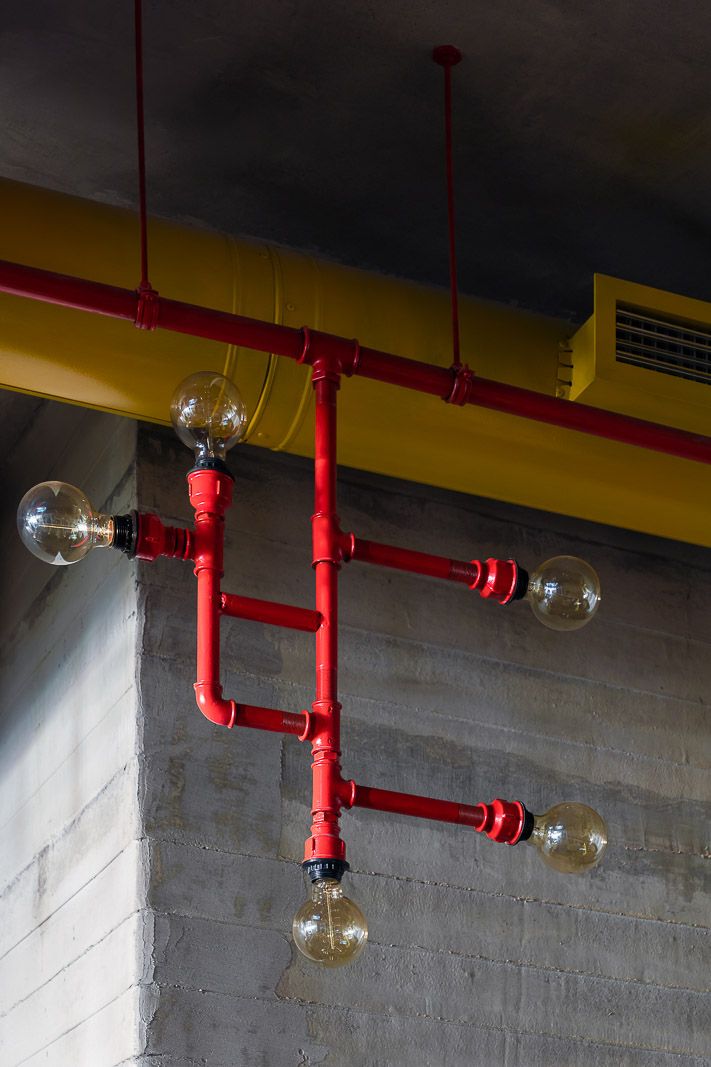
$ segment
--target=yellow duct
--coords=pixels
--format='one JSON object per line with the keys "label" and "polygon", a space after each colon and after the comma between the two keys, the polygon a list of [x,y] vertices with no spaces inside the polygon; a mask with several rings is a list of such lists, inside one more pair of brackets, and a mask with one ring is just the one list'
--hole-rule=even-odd
{"label": "yellow duct", "polygon": [[[343,382],[340,401],[339,459],[345,465],[711,546],[711,474],[708,467],[473,407],[456,409],[421,394],[356,378]],[[250,411],[249,442],[302,455],[312,453],[310,372],[290,361],[170,333],[145,333],[119,322],[0,294],[0,382],[6,387],[165,424],[171,392],[182,378],[197,369],[221,369],[238,383]],[[151,279],[164,296],[295,326],[307,325],[339,335],[357,337],[365,345],[445,366],[451,362],[447,295],[441,291],[320,261],[302,253],[153,220],[150,225]],[[138,282],[138,233],[136,217],[129,212],[3,180],[0,190],[4,206],[0,258],[131,288]],[[554,395],[559,366],[559,345],[571,332],[568,324],[466,297],[461,302],[463,356],[480,375]]]}

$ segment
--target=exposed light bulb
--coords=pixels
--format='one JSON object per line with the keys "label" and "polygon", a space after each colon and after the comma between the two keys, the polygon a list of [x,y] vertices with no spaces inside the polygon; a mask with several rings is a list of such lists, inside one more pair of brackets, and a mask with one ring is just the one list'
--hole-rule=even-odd
{"label": "exposed light bulb", "polygon": [[599,863],[606,849],[608,839],[606,822],[594,809],[579,803],[560,803],[542,815],[534,816],[533,829],[528,841],[535,846],[544,862],[553,869],[562,873],[583,873]]}
{"label": "exposed light bulb", "polygon": [[367,921],[357,905],[344,895],[340,882],[333,878],[322,878],[312,882],[310,899],[303,904],[294,917],[292,927],[294,942],[301,953],[310,960],[328,967],[336,967],[349,963],[360,954],[366,943],[368,935]]}
{"label": "exposed light bulb", "polygon": [[67,565],[80,561],[93,547],[110,547],[114,538],[114,521],[111,516],[96,513],[86,496],[77,488],[67,483],[55,481],[47,481],[34,486],[23,497],[18,508],[17,517],[18,530],[23,543],[37,558],[54,565]]}
{"label": "exposed light bulb", "polygon": [[247,423],[247,412],[239,390],[229,379],[216,372],[206,371],[193,374],[180,383],[173,396],[171,403],[171,418],[177,434],[181,441],[195,451],[196,465],[209,466],[211,461],[224,461],[228,450],[243,436]]}
{"label": "exposed light bulb", "polygon": [[584,560],[571,556],[559,556],[548,560],[539,566],[530,577],[526,597],[536,618],[547,627],[558,631],[575,630],[586,624],[596,612],[601,598],[599,579],[594,569]]}

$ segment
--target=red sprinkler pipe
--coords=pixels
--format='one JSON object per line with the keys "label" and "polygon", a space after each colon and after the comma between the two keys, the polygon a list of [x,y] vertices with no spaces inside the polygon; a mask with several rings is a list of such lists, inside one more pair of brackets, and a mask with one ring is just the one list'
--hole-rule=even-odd
{"label": "red sprinkler pipe", "polygon": [[210,722],[231,728],[235,725],[301,735],[308,727],[308,717],[305,713],[293,714],[273,709],[241,704],[223,698],[220,680],[220,617],[222,601],[220,586],[223,568],[224,515],[232,500],[233,481],[228,474],[215,470],[200,469],[189,472],[188,479],[190,502],[195,510],[194,559],[197,582],[197,679],[194,686],[198,707]]}
{"label": "red sprinkler pipe", "polygon": [[316,633],[321,625],[322,620],[319,612],[290,605],[248,597],[222,593],[221,598],[221,611],[224,615],[307,632]]}
{"label": "red sprinkler pipe", "polygon": [[[311,365],[319,358],[328,358],[347,375],[358,374],[365,377],[447,399],[456,395],[457,403],[467,403],[707,464],[711,462],[711,438],[703,436],[474,376],[464,366],[457,371],[362,347],[357,342],[312,330],[308,332],[224,312],[157,297],[154,327],[284,356]],[[138,297],[133,291],[0,260],[0,291],[52,304],[82,310],[135,323],[138,311]]]}
{"label": "red sprinkler pipe", "polygon": [[468,826],[499,843],[515,844],[519,841],[526,827],[527,811],[521,802],[496,799],[490,804],[465,805],[413,794],[409,794],[358,785],[352,781],[343,781],[340,785],[340,794],[343,805],[347,807],[357,806],[390,813]]}
{"label": "red sprinkler pipe", "polygon": [[198,707],[211,722],[231,728],[235,725],[237,710],[235,702],[223,698],[220,680],[220,583],[223,571],[224,512],[231,505],[233,484],[230,475],[218,471],[198,469],[190,472],[188,478],[190,502],[195,510],[194,557],[197,586],[197,679],[194,686]]}
{"label": "red sprinkler pipe", "polygon": [[[505,604],[516,598],[520,575],[525,579],[525,574],[515,560],[499,560],[492,558],[485,560],[462,561],[415,551],[358,538],[351,533],[341,534],[341,547],[344,560],[353,560],[398,569],[412,573],[467,584],[471,590],[478,591],[482,597],[495,599],[501,604]],[[525,587],[518,596],[525,592]]]}
{"label": "red sprinkler pipe", "polygon": [[316,634],[316,691],[307,735],[312,744],[312,777],[313,781],[311,837],[305,843],[304,861],[330,860],[345,864],[345,845],[340,837],[339,818],[341,804],[338,789],[341,779],[340,756],[340,704],[338,700],[337,678],[338,574],[341,559],[339,526],[336,511],[336,452],[338,372],[326,360],[318,360],[313,371],[315,398],[314,510],[312,518],[313,564],[315,574],[316,608],[322,620]]}
{"label": "red sprinkler pipe", "polygon": [[158,516],[150,513],[135,513],[136,537],[135,551],[131,553],[143,561],[152,562],[162,556],[187,560],[193,560],[193,535],[190,530],[164,525]]}

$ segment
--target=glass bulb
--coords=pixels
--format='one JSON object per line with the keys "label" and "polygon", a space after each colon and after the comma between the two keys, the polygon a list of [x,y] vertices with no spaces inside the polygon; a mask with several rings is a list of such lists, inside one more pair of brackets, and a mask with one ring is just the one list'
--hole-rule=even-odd
{"label": "glass bulb", "polygon": [[543,815],[534,817],[534,826],[529,842],[537,848],[541,857],[548,866],[561,873],[582,873],[596,866],[602,858],[608,842],[606,821],[593,809],[580,803],[562,803],[553,807]]}
{"label": "glass bulb", "polygon": [[114,535],[114,524],[112,516],[95,513],[90,502],[80,490],[69,484],[56,481],[47,481],[34,486],[23,497],[18,508],[17,523],[19,534],[25,546],[38,558],[45,562],[56,565],[67,565],[80,561],[93,547],[108,547],[112,544]]}
{"label": "glass bulb", "polygon": [[311,884],[311,896],[296,913],[292,926],[294,941],[300,952],[310,960],[328,967],[336,967],[349,963],[359,955],[364,947],[368,936],[367,922],[361,911],[353,901],[344,896],[340,882],[332,878],[321,878]]}
{"label": "glass bulb", "polygon": [[526,595],[535,617],[546,626],[557,631],[574,630],[586,624],[596,612],[601,598],[599,578],[593,568],[583,560],[572,556],[559,556],[544,562],[531,575]]}
{"label": "glass bulb", "polygon": [[210,460],[225,460],[227,451],[243,436],[247,422],[247,412],[239,390],[230,380],[217,372],[206,371],[196,373],[182,381],[175,391],[171,403],[171,418],[177,434],[182,442],[195,450],[195,458],[198,465]]}

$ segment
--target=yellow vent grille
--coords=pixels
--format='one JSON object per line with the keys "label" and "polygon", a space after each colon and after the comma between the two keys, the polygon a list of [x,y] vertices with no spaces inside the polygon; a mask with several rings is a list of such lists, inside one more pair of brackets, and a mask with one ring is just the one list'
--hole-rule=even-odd
{"label": "yellow vent grille", "polygon": [[690,381],[711,384],[711,328],[652,314],[643,309],[617,304],[616,319],[616,362],[654,371]]}
{"label": "yellow vent grille", "polygon": [[705,302],[603,275],[595,275],[594,313],[578,330],[560,354],[557,396],[711,436],[711,304]]}

